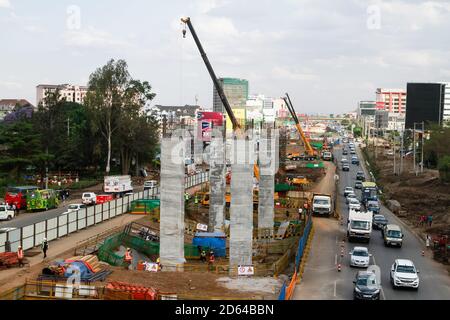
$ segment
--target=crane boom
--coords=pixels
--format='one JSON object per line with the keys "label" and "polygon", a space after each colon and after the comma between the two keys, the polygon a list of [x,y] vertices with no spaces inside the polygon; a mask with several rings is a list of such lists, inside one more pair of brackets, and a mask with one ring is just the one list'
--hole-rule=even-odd
{"label": "crane boom", "polygon": [[294,109],[290,98],[288,94],[289,93],[286,93],[286,97],[283,97],[283,101],[284,100],[291,115],[294,120],[297,129],[305,146],[306,151],[310,157],[315,155],[314,150],[309,142],[302,129],[299,121]]}
{"label": "crane boom", "polygon": [[[181,21],[187,25],[193,37],[199,51],[208,71],[213,82],[216,90],[227,113],[229,117],[235,131],[240,128],[240,126],[225,95],[223,89],[218,80],[206,54],[203,48],[189,17],[181,18]],[[183,34],[185,37],[185,30],[183,30]]]}

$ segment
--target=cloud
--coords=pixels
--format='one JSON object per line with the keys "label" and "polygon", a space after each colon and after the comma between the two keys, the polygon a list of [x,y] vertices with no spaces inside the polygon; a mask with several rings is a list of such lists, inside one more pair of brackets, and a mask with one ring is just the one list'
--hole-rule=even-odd
{"label": "cloud", "polygon": [[319,75],[310,72],[310,71],[300,72],[283,67],[277,66],[272,69],[272,75],[276,78],[287,80],[306,80],[310,81],[319,79]]}
{"label": "cloud", "polygon": [[89,48],[107,48],[105,47],[123,48],[130,47],[131,43],[123,40],[117,39],[110,33],[108,32],[96,29],[91,26],[84,30],[69,30],[64,33],[64,39],[65,45],[72,47]]}
{"label": "cloud", "polygon": [[17,89],[22,89],[22,84],[21,84],[17,82],[9,81],[0,81],[0,87],[10,90]]}
{"label": "cloud", "polygon": [[0,0],[0,8],[11,8],[11,4],[9,0]]}

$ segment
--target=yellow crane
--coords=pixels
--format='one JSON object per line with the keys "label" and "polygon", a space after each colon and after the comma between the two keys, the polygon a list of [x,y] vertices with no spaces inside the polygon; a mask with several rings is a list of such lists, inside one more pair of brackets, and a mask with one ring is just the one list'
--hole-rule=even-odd
{"label": "yellow crane", "polygon": [[317,152],[314,150],[309,142],[309,140],[304,133],[297,116],[288,93],[286,93],[286,97],[283,97],[283,101],[284,100],[289,111],[295,123],[296,128],[299,133],[305,147],[305,151],[307,156],[307,160],[315,160],[317,156]]}

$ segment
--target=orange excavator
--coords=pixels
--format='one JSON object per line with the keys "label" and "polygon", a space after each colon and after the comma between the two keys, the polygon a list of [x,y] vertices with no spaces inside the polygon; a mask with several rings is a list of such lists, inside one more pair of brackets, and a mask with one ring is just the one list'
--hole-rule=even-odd
{"label": "orange excavator", "polygon": [[303,142],[305,149],[305,155],[306,160],[313,160],[317,159],[317,151],[313,149],[313,148],[310,143],[309,140],[304,133],[297,116],[288,93],[286,93],[286,97],[283,97],[283,101],[284,100],[289,111],[295,123],[296,128],[300,135],[301,139]]}

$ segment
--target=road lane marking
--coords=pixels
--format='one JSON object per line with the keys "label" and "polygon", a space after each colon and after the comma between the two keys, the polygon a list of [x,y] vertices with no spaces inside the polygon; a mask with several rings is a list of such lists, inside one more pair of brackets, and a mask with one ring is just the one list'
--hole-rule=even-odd
{"label": "road lane marking", "polygon": [[335,265],[337,265],[337,254],[335,254]]}
{"label": "road lane marking", "polygon": [[[382,284],[380,283],[380,287],[381,287],[380,291],[382,299],[385,300],[386,300],[386,298],[383,288]],[[378,265],[376,263],[375,257],[372,253],[372,258],[374,265]],[[381,282],[381,273],[380,275],[380,280]],[[381,272],[381,267],[380,270]]]}
{"label": "road lane marking", "polygon": [[336,297],[336,293],[337,289],[336,286],[337,288],[337,281],[334,281],[334,297]]}

